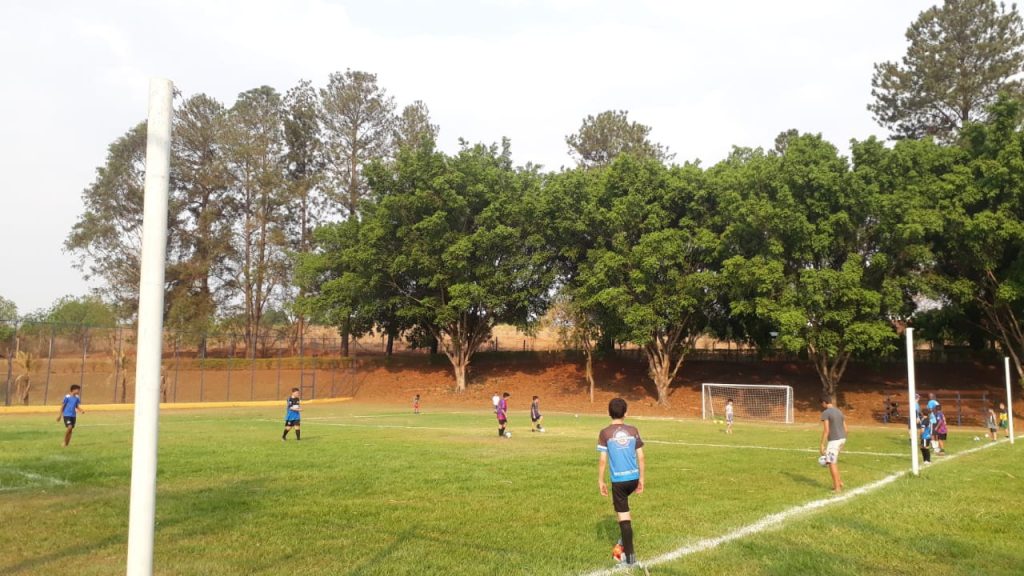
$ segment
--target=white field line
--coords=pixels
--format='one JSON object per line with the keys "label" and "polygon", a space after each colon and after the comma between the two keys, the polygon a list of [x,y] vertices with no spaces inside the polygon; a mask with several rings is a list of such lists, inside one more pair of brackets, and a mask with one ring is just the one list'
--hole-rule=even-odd
{"label": "white field line", "polygon": [[[713,443],[700,443],[676,441],[653,440],[649,439],[644,443],[701,447],[751,449],[773,451],[804,452],[818,454],[820,450],[809,448],[792,448],[750,445],[719,444]],[[859,451],[842,450],[842,455],[848,455],[852,454],[859,455],[897,457],[905,457],[906,453],[881,452]]]}
{"label": "white field line", "polygon": [[19,470],[13,470],[14,473],[23,477],[32,482],[32,484],[21,486],[4,486],[0,485],[0,492],[27,489],[41,486],[45,487],[60,486],[65,486],[69,484],[67,481],[59,478],[47,476]]}
{"label": "white field line", "polygon": [[[765,517],[751,524],[739,528],[720,536],[701,540],[659,555],[642,563],[647,566],[653,566],[674,561],[686,556],[712,549],[729,542],[774,528],[795,517],[829,506],[842,503],[855,497],[875,491],[893,482],[911,471],[903,470],[876,481],[829,498],[815,500]],[[932,463],[931,466],[954,460],[958,457],[977,452],[1008,441],[1004,439],[940,458]],[[626,572],[628,568],[620,565],[609,569],[603,569],[585,573],[585,576],[603,576]]]}

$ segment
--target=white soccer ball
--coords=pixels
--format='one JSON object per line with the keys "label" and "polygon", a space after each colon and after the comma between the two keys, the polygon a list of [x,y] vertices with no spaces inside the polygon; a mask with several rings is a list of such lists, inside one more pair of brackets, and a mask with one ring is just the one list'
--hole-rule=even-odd
{"label": "white soccer ball", "polygon": [[827,456],[825,455],[820,455],[818,459],[818,464],[823,467],[827,466],[828,462]]}
{"label": "white soccer ball", "polygon": [[980,441],[980,437],[976,436],[974,437],[974,441]]}
{"label": "white soccer ball", "polygon": [[510,431],[506,431],[505,433],[505,437],[507,438],[511,438],[512,435]]}

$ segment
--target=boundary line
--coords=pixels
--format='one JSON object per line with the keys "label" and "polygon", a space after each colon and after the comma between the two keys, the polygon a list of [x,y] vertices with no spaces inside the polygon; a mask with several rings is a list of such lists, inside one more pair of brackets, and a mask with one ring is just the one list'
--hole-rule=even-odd
{"label": "boundary line", "polygon": [[[907,469],[895,473],[873,482],[828,498],[811,501],[767,516],[753,523],[733,530],[721,536],[706,538],[654,557],[641,563],[644,566],[653,566],[677,560],[686,556],[713,549],[723,544],[774,528],[795,517],[835,504],[839,504],[858,496],[875,491],[908,474],[911,470]],[[1008,442],[1007,438],[987,444],[944,457],[940,460],[934,462],[928,467],[933,467],[942,463],[952,461],[961,456],[978,452]],[[583,576],[604,576],[626,572],[631,569],[622,565],[611,568],[585,572]]]}

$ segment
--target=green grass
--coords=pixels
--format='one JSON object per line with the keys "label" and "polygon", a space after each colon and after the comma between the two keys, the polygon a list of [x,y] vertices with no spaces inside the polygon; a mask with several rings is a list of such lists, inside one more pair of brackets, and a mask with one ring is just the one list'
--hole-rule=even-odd
{"label": "green grass", "polygon": [[[306,407],[302,442],[280,442],[282,409],[240,409],[167,412],[161,418],[155,569],[159,575],[323,574],[327,575],[578,574],[612,566],[608,553],[619,533],[609,501],[597,495],[595,437],[607,418],[547,414],[548,434],[529,433],[526,414],[513,413],[512,440],[500,440],[489,412],[406,414],[393,407],[341,404]],[[650,568],[656,574],[920,574],[1014,574],[1024,563],[1018,528],[1024,519],[1023,447],[1003,444],[924,469],[921,478],[904,477],[873,492],[790,519],[779,527]],[[6,537],[0,555],[0,575],[73,573],[77,576],[124,574],[131,447],[131,413],[89,413],[82,416],[71,447],[61,449],[62,428],[49,416],[0,416],[0,517]],[[638,551],[649,558],[731,531],[770,515],[830,495],[827,471],[816,465],[817,426],[742,425],[728,438],[718,425],[689,421],[635,419],[647,445],[647,492],[631,499]],[[848,490],[868,484],[908,467],[908,458],[883,455],[907,451],[903,428],[854,427],[841,464]],[[975,447],[974,430],[951,430],[950,453]]]}

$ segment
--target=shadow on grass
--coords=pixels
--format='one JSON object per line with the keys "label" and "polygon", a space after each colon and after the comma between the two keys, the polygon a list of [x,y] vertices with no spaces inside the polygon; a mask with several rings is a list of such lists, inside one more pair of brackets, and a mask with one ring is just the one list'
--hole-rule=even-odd
{"label": "shadow on grass", "polygon": [[[78,562],[70,561],[79,556],[93,554],[100,550],[113,545],[126,543],[126,534],[116,534],[99,540],[83,543],[52,551],[47,554],[38,557],[27,559],[12,565],[0,565],[0,574],[9,575],[22,574],[36,574],[43,573],[42,567],[50,563],[59,563],[65,568]],[[57,573],[62,570],[58,567],[54,567],[52,571]]]}
{"label": "shadow on grass", "polygon": [[782,472],[783,475],[788,477],[795,483],[821,488],[822,487],[831,486],[831,481],[826,468],[821,468],[822,474],[812,476],[804,473],[800,473],[789,471]]}

